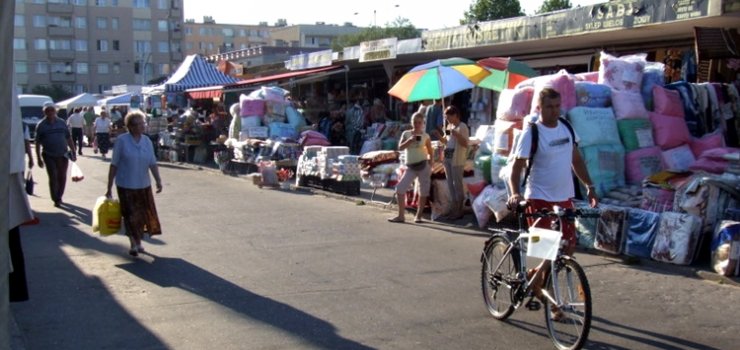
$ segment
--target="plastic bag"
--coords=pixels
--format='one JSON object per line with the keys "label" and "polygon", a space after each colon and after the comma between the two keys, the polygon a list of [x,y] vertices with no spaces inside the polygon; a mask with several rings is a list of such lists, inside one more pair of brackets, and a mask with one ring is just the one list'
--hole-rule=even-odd
{"label": "plastic bag", "polygon": [[79,182],[83,180],[84,180],[84,175],[81,169],[76,163],[77,162],[71,162],[71,178],[73,182]]}
{"label": "plastic bag", "polygon": [[102,196],[97,198],[93,212],[93,217],[92,228],[93,232],[99,232],[101,235],[106,236],[118,233],[121,227],[122,215],[119,201],[114,199]]}

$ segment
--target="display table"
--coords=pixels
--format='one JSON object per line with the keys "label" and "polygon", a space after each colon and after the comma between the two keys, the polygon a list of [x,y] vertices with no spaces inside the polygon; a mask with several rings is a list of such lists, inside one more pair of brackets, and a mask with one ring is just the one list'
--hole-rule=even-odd
{"label": "display table", "polygon": [[359,195],[360,193],[361,181],[358,180],[354,181],[338,181],[334,179],[322,179],[318,176],[302,175],[298,177],[298,185],[304,187],[311,187],[333,192],[353,196]]}

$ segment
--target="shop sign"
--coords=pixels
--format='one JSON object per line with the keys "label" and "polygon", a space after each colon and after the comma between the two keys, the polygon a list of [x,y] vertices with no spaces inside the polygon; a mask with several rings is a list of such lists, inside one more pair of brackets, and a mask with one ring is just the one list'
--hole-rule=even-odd
{"label": "shop sign", "polygon": [[332,64],[333,53],[331,49],[327,50],[319,51],[306,54],[293,55],[286,63],[286,68],[290,70],[299,70],[329,66]]}
{"label": "shop sign", "polygon": [[408,54],[421,52],[423,51],[422,46],[422,42],[421,38],[412,38],[414,39],[399,40],[397,46],[397,54]]}
{"label": "shop sign", "polygon": [[343,57],[342,55],[343,60],[347,60],[358,59],[360,58],[360,46],[354,46],[350,47],[345,47],[343,51]]}
{"label": "shop sign", "polygon": [[592,5],[530,17],[521,17],[485,22],[446,29],[426,31],[421,34],[425,51],[445,50],[530,40],[538,40],[610,30],[637,28],[637,27],[719,15],[712,10],[720,0],[615,0],[604,3]]}
{"label": "shop sign", "polygon": [[397,57],[397,46],[398,42],[397,38],[387,38],[378,40],[362,42],[360,44],[360,53],[359,62],[366,62],[393,59]]}

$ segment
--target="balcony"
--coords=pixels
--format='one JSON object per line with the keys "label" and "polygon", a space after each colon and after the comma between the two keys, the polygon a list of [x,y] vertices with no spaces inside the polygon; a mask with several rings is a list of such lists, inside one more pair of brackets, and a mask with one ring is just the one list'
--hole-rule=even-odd
{"label": "balcony", "polygon": [[52,25],[50,25],[47,32],[49,36],[74,36],[74,28],[70,27],[60,27]]}
{"label": "balcony", "polygon": [[181,30],[177,29],[175,29],[171,31],[171,39],[174,40],[181,40],[183,36]]}
{"label": "balcony", "polygon": [[171,55],[171,60],[175,61],[180,62],[183,60],[183,54],[180,52],[172,52]]}
{"label": "balcony", "polygon": [[75,74],[71,72],[64,73],[58,72],[60,73],[50,73],[50,80],[53,82],[74,82],[75,80]]}
{"label": "balcony", "polygon": [[52,3],[47,3],[47,12],[51,13],[55,13],[72,14],[74,11],[74,5],[72,4]]}
{"label": "balcony", "polygon": [[169,11],[169,18],[181,18],[183,13],[182,9],[172,9],[172,7]]}
{"label": "balcony", "polygon": [[52,59],[58,59],[71,60],[75,58],[75,51],[71,50],[49,50],[49,58]]}

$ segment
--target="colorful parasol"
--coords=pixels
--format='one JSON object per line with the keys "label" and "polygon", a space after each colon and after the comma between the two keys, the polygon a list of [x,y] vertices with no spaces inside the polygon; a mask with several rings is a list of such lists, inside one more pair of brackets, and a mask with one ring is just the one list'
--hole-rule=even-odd
{"label": "colorful parasol", "polygon": [[512,89],[519,83],[525,80],[539,75],[537,72],[524,63],[507,57],[490,57],[488,58],[476,61],[479,65],[487,68],[491,74],[478,83],[478,86],[497,91],[501,91],[505,89]]}
{"label": "colorful parasol", "polygon": [[435,99],[440,99],[451,95],[457,92],[475,87],[481,80],[490,75],[489,71],[470,60],[462,58],[451,58],[433,61],[413,68],[403,76],[399,80],[387,93],[407,102]]}

